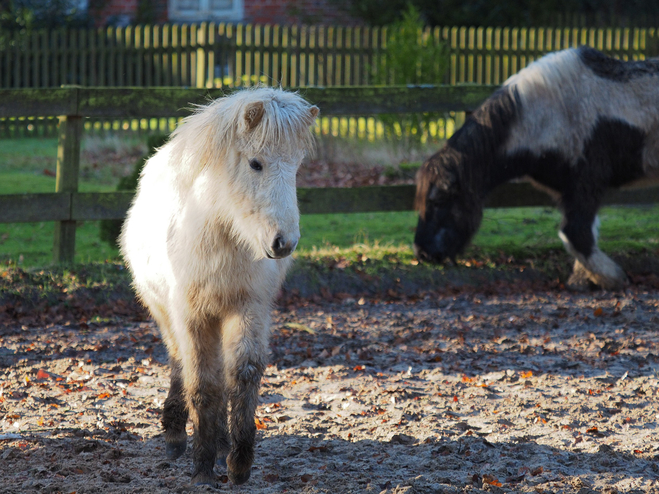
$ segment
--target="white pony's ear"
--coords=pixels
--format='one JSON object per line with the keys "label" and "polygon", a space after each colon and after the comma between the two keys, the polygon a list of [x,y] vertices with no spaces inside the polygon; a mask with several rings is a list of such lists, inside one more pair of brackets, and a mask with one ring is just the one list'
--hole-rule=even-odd
{"label": "white pony's ear", "polygon": [[320,113],[320,111],[318,107],[314,105],[309,108],[309,112],[311,119],[310,124],[313,124],[315,120],[318,116]]}
{"label": "white pony's ear", "polygon": [[248,131],[253,130],[261,121],[264,115],[265,111],[264,105],[262,101],[257,101],[248,105],[245,110],[244,116],[246,127]]}

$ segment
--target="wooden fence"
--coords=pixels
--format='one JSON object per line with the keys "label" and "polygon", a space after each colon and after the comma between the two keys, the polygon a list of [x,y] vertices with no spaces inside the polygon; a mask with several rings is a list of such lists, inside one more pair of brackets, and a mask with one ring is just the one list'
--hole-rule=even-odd
{"label": "wooden fence", "polygon": [[[200,23],[185,25],[132,26],[91,30],[69,30],[41,31],[28,34],[0,32],[0,88],[42,88],[73,84],[87,86],[177,86],[204,88],[252,85],[259,83],[288,87],[366,85],[372,83],[372,69],[383,66],[378,61],[386,51],[387,28],[324,26],[302,26]],[[586,44],[623,59],[636,59],[659,55],[659,32],[652,28],[584,28],[439,27],[426,29],[422,36],[430,43],[444,43],[449,50],[450,62],[445,79],[436,83],[456,84],[460,83],[499,84],[532,61],[548,52]]]}
{"label": "wooden fence", "polygon": [[[258,83],[288,87],[322,87],[367,85],[372,83],[374,69],[386,70],[387,28],[324,26],[302,26],[201,23],[197,24],[138,26],[98,29],[41,31],[27,34],[0,32],[0,88],[49,88],[70,85],[113,87],[186,87],[209,88],[250,86]],[[641,59],[659,55],[659,30],[651,28],[556,28],[438,27],[427,29],[421,34],[427,43],[443,43],[448,49],[449,65],[443,80],[435,83],[454,84],[466,83],[498,84],[547,52],[587,44],[622,59]],[[57,119],[40,118],[0,119],[0,137],[56,136]],[[94,122],[86,118],[86,131],[103,132],[108,129],[150,132],[161,123],[151,121],[145,128],[144,123],[97,118]]]}
{"label": "wooden fence", "polygon": [[[74,257],[76,221],[123,218],[129,206],[133,192],[99,193],[78,193],[80,146],[84,118],[156,118],[185,116],[191,104],[202,103],[227,93],[219,89],[145,88],[70,88],[0,90],[0,117],[59,116],[59,143],[57,161],[56,189],[55,193],[0,195],[0,223],[55,221],[54,262],[72,262]],[[309,101],[319,106],[324,114],[336,116],[360,114],[472,111],[495,90],[494,86],[461,85],[445,86],[423,86],[308,88],[300,89],[301,94]],[[413,206],[414,186],[389,186],[356,188],[297,189],[302,214],[411,210]],[[496,190],[487,201],[487,207],[510,207],[552,205],[551,199],[526,184],[506,184]],[[631,191],[611,191],[604,201],[608,204],[634,204],[659,202],[659,188]]]}

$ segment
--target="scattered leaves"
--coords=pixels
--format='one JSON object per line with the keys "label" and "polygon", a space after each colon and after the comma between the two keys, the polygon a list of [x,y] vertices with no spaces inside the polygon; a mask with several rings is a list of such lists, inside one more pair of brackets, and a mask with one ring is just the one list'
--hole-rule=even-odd
{"label": "scattered leaves", "polygon": [[42,369],[40,369],[37,371],[36,378],[37,380],[48,379],[52,376],[49,373]]}
{"label": "scattered leaves", "polygon": [[503,485],[502,484],[497,478],[492,475],[488,474],[483,474],[482,478],[482,482],[485,484],[493,485],[494,486],[500,487]]}
{"label": "scattered leaves", "polygon": [[257,430],[262,430],[267,429],[267,425],[264,420],[262,420],[257,417],[255,417],[255,423]]}
{"label": "scattered leaves", "polygon": [[295,329],[306,332],[313,335],[316,334],[314,330],[308,326],[303,324],[290,322],[283,325],[286,327],[291,329]]}

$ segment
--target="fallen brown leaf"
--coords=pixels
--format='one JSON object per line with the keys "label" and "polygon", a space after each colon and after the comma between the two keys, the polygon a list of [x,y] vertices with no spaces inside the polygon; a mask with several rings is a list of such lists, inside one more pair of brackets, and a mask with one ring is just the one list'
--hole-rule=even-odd
{"label": "fallen brown leaf", "polygon": [[267,424],[262,420],[256,417],[255,418],[255,423],[257,430],[262,430],[267,429]]}
{"label": "fallen brown leaf", "polygon": [[491,475],[487,474],[483,474],[482,478],[482,482],[485,484],[493,485],[494,486],[501,487],[502,483],[495,477]]}

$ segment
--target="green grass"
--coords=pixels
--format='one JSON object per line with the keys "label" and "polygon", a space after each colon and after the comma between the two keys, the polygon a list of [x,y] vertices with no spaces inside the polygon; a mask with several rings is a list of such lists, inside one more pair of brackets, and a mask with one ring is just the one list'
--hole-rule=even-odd
{"label": "green grass", "polygon": [[[364,248],[368,248],[371,258],[393,255],[390,251],[395,250],[403,261],[412,258],[411,245],[417,220],[417,214],[413,211],[396,213],[359,213],[347,215],[311,215],[301,217],[302,238],[298,250],[298,256],[318,256],[320,251],[339,253],[349,256],[348,252],[359,245],[359,253],[365,254]],[[485,211],[481,227],[463,257],[494,257],[505,255],[521,258],[525,256],[535,257],[550,251],[562,250],[562,243],[557,236],[562,215],[554,208],[512,208],[508,209],[489,209]],[[659,249],[659,230],[656,226],[656,219],[659,214],[659,206],[643,207],[605,207],[600,212],[601,225],[599,245],[607,252],[638,252]]]}
{"label": "green grass", "polygon": [[[386,263],[407,263],[414,261],[411,246],[417,219],[416,214],[412,211],[395,213],[362,213],[334,215],[306,215],[301,218],[301,240],[295,256],[311,262],[341,258],[347,261],[369,259]],[[471,246],[463,255],[463,259],[475,258],[485,260],[512,256],[520,259],[537,258],[547,253],[563,250],[557,235],[560,218],[558,211],[550,208],[519,208],[512,209],[486,210],[482,225]],[[57,143],[55,139],[17,139],[13,140],[0,140],[0,194],[54,192],[55,179],[44,174],[43,169],[54,170]],[[656,225],[656,219],[659,215],[659,206],[604,208],[601,212],[600,246],[607,252],[656,252],[659,247],[659,230]],[[34,223],[30,224],[0,224],[0,264],[18,264],[24,267],[46,267],[51,263],[54,223]],[[78,228],[76,262],[83,263],[119,259],[117,250],[99,239],[99,222],[85,222]],[[90,179],[80,181],[81,191],[112,191],[116,184],[108,181],[108,175],[105,171],[100,175],[90,175]],[[116,143],[91,142],[97,148]]]}
{"label": "green grass", "polygon": [[[5,173],[0,173],[0,194],[37,193],[42,193],[55,192],[55,178],[42,174],[19,172],[7,172]],[[111,185],[87,181],[80,181],[78,189],[82,192],[105,192],[114,191],[115,187]]]}
{"label": "green grass", "polygon": [[46,139],[26,138],[18,138],[16,139],[0,139],[0,168],[3,174],[10,171],[33,172],[42,172],[44,168],[54,170],[55,168],[57,153],[57,139],[51,138]]}
{"label": "green grass", "polygon": [[[23,267],[45,267],[51,264],[53,252],[54,222],[41,222],[39,223],[22,223],[0,224],[0,264],[16,264]],[[118,250],[99,240],[99,222],[85,222],[79,225],[76,235],[76,263],[84,263],[111,260],[118,260]]]}
{"label": "green grass", "polygon": [[[46,139],[24,138],[8,140],[0,139],[0,195],[27,193],[46,193],[55,191],[55,178],[43,172],[47,170],[52,173],[56,169],[57,139]],[[50,222],[24,223],[0,224],[0,264],[18,264],[24,267],[40,267],[50,265],[52,258],[54,223]],[[86,222],[81,224],[77,232],[77,243],[76,262],[103,261],[107,259],[118,259],[118,252],[107,244],[99,240],[98,222]],[[81,180],[78,188],[83,192],[107,192],[115,190],[115,184],[102,180]]]}
{"label": "green grass", "polygon": [[[302,237],[295,257],[313,260],[331,257],[349,260],[366,257],[373,260],[407,263],[413,259],[411,245],[416,224],[416,214],[412,212],[392,213],[358,213],[346,215],[304,215],[301,219]],[[471,246],[462,257],[483,259],[511,256],[521,259],[539,257],[554,250],[563,250],[557,235],[560,215],[556,210],[545,208],[518,208],[514,209],[486,210],[482,225]],[[630,207],[604,208],[601,213],[600,245],[606,252],[645,252],[659,250],[659,231],[656,227],[656,219],[659,215],[659,206],[647,207]],[[54,223],[35,223],[31,224],[0,224],[0,262],[15,262],[26,267],[46,266],[51,262]],[[118,251],[99,239],[98,222],[84,222],[78,227],[77,236],[76,262],[92,262],[118,259]]]}
{"label": "green grass", "polygon": [[[47,266],[52,261],[52,255],[54,228],[54,222],[42,222],[38,223],[22,223],[0,224],[0,263],[16,263],[25,267],[36,267]],[[118,252],[106,243],[99,240],[99,222],[83,222],[77,230],[76,257],[76,262],[102,261],[108,259],[118,258]],[[29,172],[9,171],[0,173],[0,195],[7,194],[32,193],[46,193],[55,191],[55,177]],[[83,192],[107,192],[115,190],[114,186],[85,181],[81,181],[78,188]]]}

